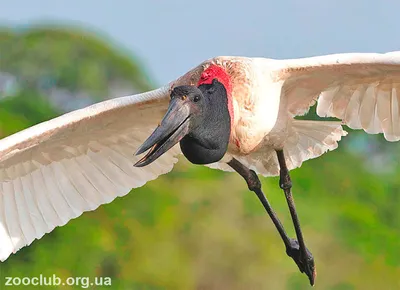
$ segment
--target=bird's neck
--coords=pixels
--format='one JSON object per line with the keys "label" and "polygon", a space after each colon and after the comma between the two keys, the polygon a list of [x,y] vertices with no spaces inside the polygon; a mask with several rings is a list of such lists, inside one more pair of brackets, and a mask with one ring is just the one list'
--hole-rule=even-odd
{"label": "bird's neck", "polygon": [[208,85],[202,85],[198,87],[202,91],[204,96],[207,100],[207,107],[202,115],[202,119],[198,126],[192,129],[190,133],[183,138],[180,143],[181,149],[186,158],[192,163],[197,164],[208,164],[219,161],[225,154],[227,150],[231,131],[231,121],[228,106],[227,93],[223,85],[219,82]]}
{"label": "bird's neck", "polygon": [[224,67],[214,64],[210,64],[208,68],[203,71],[200,77],[197,85],[198,87],[204,84],[212,84],[213,80],[217,80],[218,82],[222,84],[226,91],[226,94],[228,110],[232,125],[234,122],[234,112],[232,94],[233,86],[231,77]]}

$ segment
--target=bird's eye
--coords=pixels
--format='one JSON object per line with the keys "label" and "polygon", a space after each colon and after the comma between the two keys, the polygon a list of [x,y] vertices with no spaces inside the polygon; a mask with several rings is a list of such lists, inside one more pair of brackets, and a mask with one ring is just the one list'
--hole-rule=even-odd
{"label": "bird's eye", "polygon": [[200,96],[196,95],[194,98],[194,102],[198,102],[200,100]]}

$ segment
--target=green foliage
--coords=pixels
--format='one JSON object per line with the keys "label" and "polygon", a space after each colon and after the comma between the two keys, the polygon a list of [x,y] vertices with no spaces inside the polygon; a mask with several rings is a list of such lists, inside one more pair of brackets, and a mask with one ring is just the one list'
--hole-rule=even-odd
{"label": "green foliage", "polygon": [[19,119],[25,119],[33,125],[43,121],[57,117],[60,113],[56,109],[52,107],[46,99],[35,91],[21,91],[15,95],[0,102],[2,111],[3,110],[9,114],[13,114]]}
{"label": "green foliage", "polygon": [[110,96],[110,87],[120,85],[131,86],[137,90],[144,91],[152,88],[152,84],[137,61],[133,61],[131,56],[126,53],[117,52],[115,48],[96,37],[79,29],[67,29],[53,25],[13,31],[5,29],[0,30],[0,70],[17,76],[24,88],[32,89],[38,86],[43,89],[50,88],[55,86],[65,88],[73,92],[83,91],[90,94],[99,100]]}
{"label": "green foliage", "polygon": [[[192,165],[182,159],[172,172],[153,181],[127,195],[69,222],[66,226],[59,228],[19,252],[0,265],[0,276],[20,276],[57,275],[64,278],[71,276],[107,276],[112,278],[113,289],[310,289],[306,278],[286,255],[276,231],[254,194],[249,192],[243,180],[237,175]],[[340,148],[317,159],[308,161],[299,169],[292,171],[293,189],[306,240],[315,257],[318,273],[316,289],[342,290],[359,289],[400,289],[399,241],[400,237],[400,187],[398,162],[394,157],[395,169],[387,173],[374,174],[364,162],[372,157],[346,150],[361,133],[353,132],[342,141]],[[64,29],[49,31],[44,28],[20,34],[0,33],[0,46],[18,37],[19,53],[8,52],[13,57],[7,60],[10,68],[16,57],[25,59],[20,67],[31,67],[33,75],[43,69],[38,59],[29,58],[28,47],[34,47],[38,37],[41,43],[37,48],[51,60],[43,73],[57,76],[67,87],[84,88],[95,87],[99,76],[107,73],[88,64],[107,59],[113,75],[134,81],[138,68],[132,67],[101,41],[93,41],[91,36],[80,38]],[[0,135],[5,136],[59,114],[36,90],[21,90],[18,95],[0,102]],[[263,189],[292,236],[293,232],[286,202],[275,178],[262,178]],[[63,50],[82,52],[80,65],[69,66],[74,54],[63,54],[63,60],[52,53]],[[386,147],[391,152],[398,151],[399,145],[392,143]],[[368,136],[368,142],[381,142],[379,136]],[[87,81],[80,77],[87,74]]]}

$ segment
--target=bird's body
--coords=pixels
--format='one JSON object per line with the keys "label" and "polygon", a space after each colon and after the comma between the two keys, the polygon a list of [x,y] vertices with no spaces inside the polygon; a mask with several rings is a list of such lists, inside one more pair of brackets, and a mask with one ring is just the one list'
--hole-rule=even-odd
{"label": "bird's body", "polygon": [[[140,152],[152,148],[153,160],[143,160],[141,169],[132,165],[139,161],[133,154],[166,114],[171,92],[182,86],[198,87],[200,91],[191,93],[200,95],[215,94],[214,98],[224,98],[224,102],[207,102],[202,109],[184,94],[175,98],[174,112],[157,128],[163,128],[164,123],[173,121],[176,111],[186,118],[169,133],[161,132],[157,138],[165,142],[166,138],[182,139],[181,147],[188,143],[185,156],[213,168],[234,171],[229,162],[233,158],[262,175],[279,175],[281,163],[275,153],[281,150],[289,170],[300,166],[303,161],[316,157],[337,147],[337,143],[346,133],[342,128],[342,124],[371,133],[383,133],[388,141],[398,141],[400,137],[400,51],[384,54],[342,54],[291,60],[277,60],[261,58],[233,57],[217,57],[204,62],[168,85],[151,92],[109,100],[65,115],[22,131],[0,140],[0,259],[5,260],[9,255],[58,226],[63,225],[71,219],[127,193],[132,188],[138,187],[172,169],[180,150],[177,145],[167,152],[156,142],[142,146]],[[200,143],[190,137],[197,131],[201,137],[202,133],[192,122],[203,109],[211,110],[207,127],[213,127],[211,120],[227,127],[215,136],[221,135],[221,152],[215,155],[216,162],[207,163],[208,157],[199,155],[193,144]],[[305,114],[317,100],[317,115],[340,118],[339,122],[295,120],[295,116]],[[222,86],[222,90],[216,92],[216,86]],[[221,120],[218,114],[225,114]]]}
{"label": "bird's body", "polygon": [[[171,84],[174,86],[186,84],[197,85],[203,77],[210,79],[225,73],[229,76],[224,79],[229,79],[230,83],[226,85],[230,102],[232,121],[232,126],[229,146],[224,160],[229,160],[234,156],[252,167],[258,166],[257,172],[266,176],[277,175],[279,171],[277,160],[274,154],[276,149],[283,149],[285,145],[289,145],[284,151],[292,151],[290,155],[295,160],[288,160],[290,170],[301,165],[302,161],[321,155],[325,151],[335,149],[340,138],[346,134],[342,129],[340,122],[324,122],[300,121],[294,120],[295,114],[287,109],[293,100],[289,100],[287,96],[282,90],[284,81],[279,73],[284,67],[284,61],[262,58],[232,57],[217,57],[206,61]],[[299,138],[303,142],[308,142],[312,147],[307,154],[297,149]],[[218,164],[212,164],[211,167],[232,171],[226,164],[222,162]],[[324,135],[314,136],[315,126],[318,131],[322,131]],[[302,113],[308,111],[309,105]],[[222,71],[214,68],[216,67],[222,68]]]}

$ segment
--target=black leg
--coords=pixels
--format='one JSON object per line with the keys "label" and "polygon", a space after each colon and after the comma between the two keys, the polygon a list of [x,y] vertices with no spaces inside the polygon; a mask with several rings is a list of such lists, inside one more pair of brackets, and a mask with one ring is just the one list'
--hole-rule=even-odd
{"label": "black leg", "polygon": [[[294,201],[291,189],[292,188],[292,184],[288,169],[286,164],[284,155],[283,150],[277,150],[277,155],[280,168],[280,179],[279,183],[280,187],[284,192],[290,212],[294,226],[297,238],[298,244],[298,250],[292,255],[299,255],[297,263],[301,271],[306,273],[310,280],[311,285],[313,286],[316,274],[315,268],[314,259],[310,251],[306,248],[300,225],[299,218],[298,218]],[[289,252],[288,254],[292,256]]]}
{"label": "black leg", "polygon": [[[249,190],[255,192],[257,196],[263,205],[278,231],[285,245],[287,255],[291,257],[295,261],[299,268],[302,273],[305,272],[309,278],[311,285],[313,285],[315,276],[314,273],[314,267],[311,275],[310,276],[307,270],[303,267],[303,263],[301,259],[302,255],[300,251],[299,243],[296,240],[289,238],[283,226],[270,204],[266,197],[262,191],[261,187],[261,183],[256,173],[245,166],[236,159],[233,159],[227,164],[231,167],[242,176],[245,180],[248,186]],[[311,253],[307,250],[308,255],[312,257]]]}

